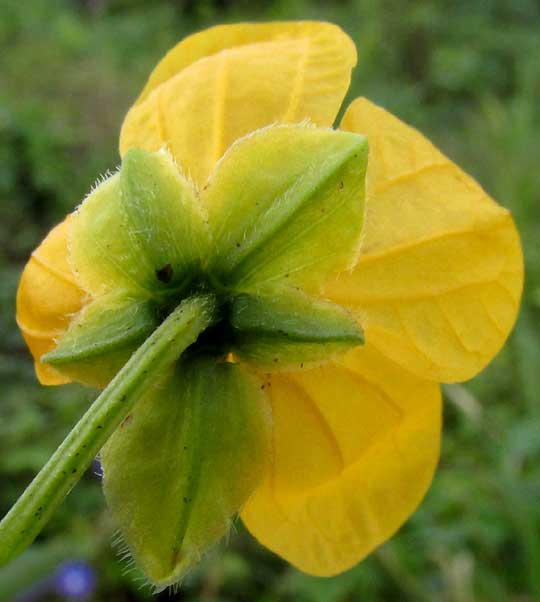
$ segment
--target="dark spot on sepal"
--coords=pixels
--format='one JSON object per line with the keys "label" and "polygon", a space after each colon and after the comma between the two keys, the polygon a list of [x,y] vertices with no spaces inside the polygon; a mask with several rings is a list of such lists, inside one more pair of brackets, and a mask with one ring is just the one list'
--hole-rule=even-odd
{"label": "dark spot on sepal", "polygon": [[169,263],[161,268],[156,270],[155,273],[158,280],[166,284],[170,283],[174,274],[173,266]]}

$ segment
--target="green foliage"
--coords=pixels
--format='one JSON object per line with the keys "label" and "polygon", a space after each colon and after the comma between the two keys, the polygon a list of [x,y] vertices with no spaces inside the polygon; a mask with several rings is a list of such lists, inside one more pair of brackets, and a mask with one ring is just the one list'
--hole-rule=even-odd
{"label": "green foliage", "polygon": [[[418,512],[399,534],[359,566],[329,581],[302,575],[259,547],[239,526],[228,546],[210,555],[184,586],[182,600],[197,602],[348,602],[352,601],[533,602],[540,593],[540,375],[540,216],[538,208],[540,137],[540,6],[536,0],[420,0],[404,3],[397,0],[267,0],[263,2],[220,0],[198,2],[111,0],[3,0],[0,4],[0,306],[0,373],[3,387],[0,402],[0,507],[4,513],[95,395],[76,386],[48,389],[38,386],[14,320],[14,299],[18,277],[28,254],[53,224],[78,204],[97,176],[118,164],[117,143],[121,120],[152,66],[170,46],[188,32],[222,21],[245,19],[321,18],[338,22],[352,35],[360,51],[349,99],[362,93],[426,132],[446,152],[479,180],[494,197],[513,211],[524,241],[527,277],[523,312],[508,345],[486,372],[467,385],[447,387],[443,457],[433,487]],[[123,572],[110,548],[112,526],[94,475],[88,473],[43,533],[43,541],[68,532],[99,571],[101,581],[94,601],[148,600],[150,594]],[[8,577],[0,570],[0,591]]]}

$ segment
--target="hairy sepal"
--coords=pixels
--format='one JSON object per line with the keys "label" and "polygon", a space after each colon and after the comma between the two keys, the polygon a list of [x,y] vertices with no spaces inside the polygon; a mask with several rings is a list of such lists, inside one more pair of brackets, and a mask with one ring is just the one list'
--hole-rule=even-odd
{"label": "hairy sepal", "polygon": [[242,507],[265,474],[270,451],[270,411],[260,385],[246,375],[237,364],[217,363],[212,359],[199,357],[182,363],[155,385],[153,391],[141,400],[103,449],[104,487],[109,507],[135,560],[150,581],[160,589],[177,582],[199,561],[201,556],[227,532],[231,519]]}
{"label": "hairy sepal", "polygon": [[95,300],[84,308],[71,323],[69,328],[54,350],[42,357],[42,361],[47,363],[63,374],[80,382],[99,387],[105,386],[121,368],[132,354],[159,325],[157,314],[152,303],[148,301],[135,299],[128,296],[109,294]]}
{"label": "hairy sepal", "polygon": [[233,335],[233,353],[241,359],[272,371],[301,369],[328,361],[333,357],[363,343],[362,330],[352,315],[345,309],[332,303],[311,297],[295,290],[282,290],[271,295],[256,296],[247,294],[240,294],[232,301],[230,319]]}
{"label": "hairy sepal", "polygon": [[319,291],[330,274],[350,267],[355,263],[364,219],[364,187],[368,149],[366,137],[360,135],[302,125],[268,127],[257,131],[236,142],[217,165],[206,188],[201,194],[201,201],[207,206],[215,247],[210,269],[225,286],[238,291],[256,292],[265,287],[286,283],[314,292]]}
{"label": "hairy sepal", "polygon": [[121,290],[137,297],[157,297],[169,294],[177,294],[186,288],[196,275],[208,252],[208,232],[204,216],[192,186],[182,175],[170,156],[164,152],[150,152],[140,149],[131,149],[124,157],[120,171],[98,186],[82,204],[74,215],[69,241],[70,261],[81,285],[94,297]]}
{"label": "hairy sepal", "polygon": [[209,235],[205,217],[191,184],[183,177],[171,157],[165,152],[152,152],[132,148],[125,156],[120,171],[101,183],[80,206],[71,220],[68,240],[69,260],[80,286],[87,292],[90,303],[73,319],[67,332],[52,351],[41,359],[64,375],[81,382],[100,387],[105,386],[124,364],[136,348],[145,340],[186,293],[189,286],[199,275],[209,250]]}

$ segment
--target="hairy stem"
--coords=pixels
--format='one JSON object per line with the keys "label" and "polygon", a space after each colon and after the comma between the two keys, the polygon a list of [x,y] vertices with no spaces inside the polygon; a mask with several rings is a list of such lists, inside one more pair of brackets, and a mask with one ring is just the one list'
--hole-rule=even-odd
{"label": "hairy stem", "polygon": [[52,514],[82,476],[106,441],[137,402],[156,381],[159,375],[173,364],[180,356],[215,319],[215,298],[210,295],[190,297],[181,303],[139,348],[89,408],[24,492],[0,524],[0,566],[5,564],[25,550],[33,541]]}

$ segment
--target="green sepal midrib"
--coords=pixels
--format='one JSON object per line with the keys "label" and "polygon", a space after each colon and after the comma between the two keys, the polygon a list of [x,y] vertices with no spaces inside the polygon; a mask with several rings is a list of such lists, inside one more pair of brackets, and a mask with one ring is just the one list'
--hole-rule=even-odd
{"label": "green sepal midrib", "polygon": [[247,329],[235,333],[235,342],[250,341],[262,341],[267,340],[288,342],[295,343],[306,343],[318,344],[333,343],[362,344],[364,339],[360,330],[356,334],[344,335],[317,335],[299,334],[282,330],[269,330]]}

